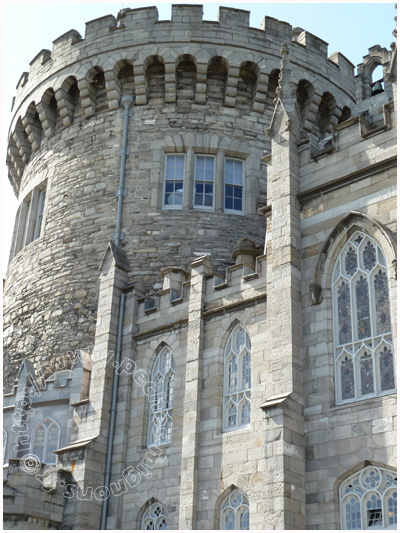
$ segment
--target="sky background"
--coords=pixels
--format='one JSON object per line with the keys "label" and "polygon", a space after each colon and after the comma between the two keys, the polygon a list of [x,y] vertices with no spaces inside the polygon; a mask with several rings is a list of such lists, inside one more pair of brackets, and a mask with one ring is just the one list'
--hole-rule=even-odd
{"label": "sky background", "polygon": [[[1,239],[0,243],[1,261],[0,265],[1,275],[5,278],[16,209],[18,204],[8,180],[5,162],[11,103],[16,92],[15,88],[20,77],[24,71],[29,71],[29,62],[43,49],[52,49],[52,42],[70,29],[76,29],[84,38],[85,22],[110,14],[116,17],[120,9],[150,6],[157,5],[159,13],[159,20],[169,20],[171,16],[171,2],[151,2],[139,3],[126,1],[110,2],[61,2],[54,0],[50,2],[27,2],[0,0],[1,14],[1,122],[0,167],[2,171],[0,191],[1,197]],[[270,16],[289,23],[294,27],[300,27],[314,34],[329,43],[328,55],[338,51],[345,55],[355,66],[362,62],[362,57],[368,53],[368,48],[378,44],[389,49],[394,39],[392,32],[395,27],[396,10],[392,2],[369,3],[365,2],[351,3],[343,2],[337,3],[319,2],[273,3],[267,2],[247,3],[194,1],[185,0],[172,2],[176,4],[182,3],[204,4],[203,20],[218,20],[218,7],[222,5],[251,11],[250,25],[259,29],[263,16]]]}

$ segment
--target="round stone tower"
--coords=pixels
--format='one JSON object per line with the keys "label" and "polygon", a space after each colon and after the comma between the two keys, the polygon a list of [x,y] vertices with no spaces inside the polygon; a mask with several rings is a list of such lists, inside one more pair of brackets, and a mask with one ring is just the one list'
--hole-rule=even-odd
{"label": "round stone tower", "polygon": [[198,256],[210,254],[216,271],[232,263],[232,252],[237,241],[246,238],[261,246],[265,238],[265,218],[258,210],[267,205],[266,164],[270,142],[265,132],[272,119],[280,72],[282,42],[288,45],[291,76],[290,87],[297,96],[297,106],[305,136],[320,151],[332,141],[332,130],[340,120],[347,119],[356,97],[352,64],[338,52],[327,58],[327,44],[310,33],[265,16],[261,29],[249,28],[249,12],[221,7],[218,22],[202,21],[202,5],[173,5],[171,21],[158,21],[157,8],[130,9],[86,23],[85,38],[73,29],[54,41],[52,51],[43,50],[31,61],[29,73],[23,73],[18,84],[10,130],[8,157],[9,177],[19,201],[4,297],[6,381],[10,385],[20,361],[25,357],[37,364],[72,350],[91,347],[95,329],[98,298],[99,267],[110,240],[124,247],[130,264],[132,281],[142,279],[145,288],[157,286],[161,279],[160,270],[172,266],[186,268]]}

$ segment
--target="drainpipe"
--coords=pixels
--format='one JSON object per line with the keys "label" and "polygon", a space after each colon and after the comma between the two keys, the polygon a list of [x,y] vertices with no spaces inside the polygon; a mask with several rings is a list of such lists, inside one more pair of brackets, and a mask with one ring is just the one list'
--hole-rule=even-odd
{"label": "drainpipe", "polygon": [[123,136],[122,147],[120,153],[121,157],[120,176],[119,188],[116,194],[118,201],[116,230],[113,236],[115,245],[120,246],[120,241],[124,239],[124,232],[121,231],[122,217],[123,197],[126,196],[126,189],[124,188],[126,155],[129,155],[129,148],[127,147],[128,127],[129,118],[133,115],[133,111],[131,109],[134,103],[134,96],[131,94],[124,94],[121,99],[121,104],[124,108],[124,119]]}
{"label": "drainpipe", "polygon": [[[117,400],[118,384],[119,373],[117,371],[120,363],[121,357],[122,335],[124,315],[126,294],[122,292],[120,297],[119,316],[118,321],[117,338],[116,351],[114,363],[114,370],[112,388],[112,392],[109,429],[108,435],[107,448],[104,485],[109,491],[111,471],[111,464],[115,426]],[[108,497],[102,501],[101,521],[100,530],[106,530],[106,524],[108,505]]]}

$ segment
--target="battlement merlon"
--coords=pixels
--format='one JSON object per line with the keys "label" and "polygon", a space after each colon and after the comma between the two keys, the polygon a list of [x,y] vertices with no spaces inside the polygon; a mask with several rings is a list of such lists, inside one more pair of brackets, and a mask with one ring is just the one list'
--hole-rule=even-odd
{"label": "battlement merlon", "polygon": [[[135,37],[140,27],[140,37],[144,43],[154,40],[160,30],[169,30],[172,34],[175,26],[180,33],[183,27],[193,28],[197,26],[199,31],[203,32],[205,36],[209,30],[215,35],[216,26],[223,33],[237,33],[238,28],[252,39],[253,44],[258,41],[260,48],[264,48],[267,42],[276,41],[279,45],[283,41],[289,41],[296,42],[306,47],[307,51],[318,55],[327,60],[327,43],[321,39],[304,30],[299,34],[298,30],[287,23],[268,16],[264,16],[259,29],[250,26],[249,21],[250,11],[221,6],[219,10],[218,21],[203,21],[203,5],[181,4],[172,6],[171,21],[158,21],[158,11],[156,7],[149,7],[134,9],[124,9],[119,12],[116,18],[112,15],[107,15],[87,22],[84,39],[76,30],[72,29],[53,41],[53,51],[43,50],[36,55],[30,64],[30,71],[23,87],[19,84],[17,95],[19,101],[27,87],[31,90],[36,77],[41,78],[48,76],[76,61],[78,56],[83,60],[93,47],[94,42],[104,39],[106,43],[105,48],[112,46],[126,47],[135,45]],[[337,63],[340,70],[342,63],[347,75],[349,62],[341,54],[342,60]],[[126,40],[126,32],[132,36],[132,42]],[[116,29],[121,30],[113,33],[110,41],[110,32]],[[101,46],[97,45],[99,54],[102,52]],[[123,40],[120,33],[124,35]]]}

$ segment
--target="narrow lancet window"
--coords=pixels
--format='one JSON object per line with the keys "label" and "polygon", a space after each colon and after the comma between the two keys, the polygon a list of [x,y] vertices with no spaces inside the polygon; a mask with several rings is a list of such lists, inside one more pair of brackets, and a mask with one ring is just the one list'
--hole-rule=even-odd
{"label": "narrow lancet window", "polygon": [[170,443],[172,438],[172,417],[174,394],[175,365],[173,355],[169,348],[165,347],[158,355],[152,369],[150,395],[149,400],[150,406],[148,436],[148,446],[152,446]]}
{"label": "narrow lancet window", "polygon": [[249,335],[242,325],[237,325],[230,335],[225,346],[224,379],[224,413],[223,430],[230,430],[245,427],[250,424],[251,399],[251,345]]}

